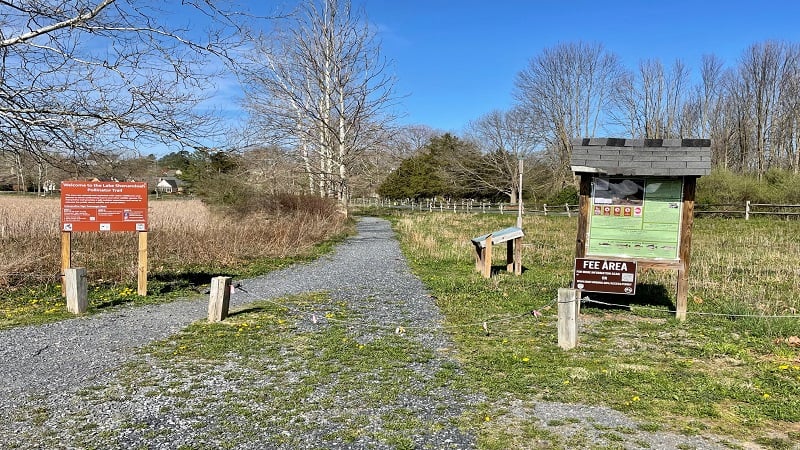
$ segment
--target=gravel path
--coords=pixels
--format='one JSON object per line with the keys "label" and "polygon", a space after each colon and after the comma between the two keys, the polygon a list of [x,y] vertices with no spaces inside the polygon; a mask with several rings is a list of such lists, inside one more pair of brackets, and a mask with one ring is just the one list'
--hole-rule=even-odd
{"label": "gravel path", "polygon": [[[138,359],[136,349],[174,334],[191,323],[206,317],[207,301],[206,297],[160,305],[131,308],[51,324],[0,331],[0,448],[216,448],[221,441],[207,432],[203,439],[197,438],[195,423],[180,420],[181,413],[163,414],[165,400],[145,392],[124,392],[115,397],[107,392],[119,388],[118,371],[127,362]],[[232,310],[258,299],[268,299],[309,292],[329,292],[331,301],[342,303],[368,321],[382,327],[413,324],[415,331],[408,336],[435,356],[414,369],[430,379],[445,365],[458,365],[443,349],[453,347],[441,327],[442,315],[420,281],[411,274],[387,221],[366,217],[358,223],[358,235],[347,240],[335,252],[316,261],[242,281],[242,289],[231,297]],[[593,445],[621,448],[726,448],[709,439],[643,431],[622,414],[603,408],[512,400],[504,407],[509,411],[502,420],[518,423],[534,422],[553,433],[571,436],[582,432]],[[408,432],[416,448],[475,448],[475,436],[455,425],[461,415],[481,398],[448,386],[441,386],[424,399],[409,393],[403,406],[420,415],[434,416],[440,426]],[[234,448],[391,448],[406,446],[374,439],[321,441],[319,430],[307,430],[304,438],[293,437],[292,444],[276,445],[274,440],[261,441],[258,432],[239,439]],[[113,430],[131,422],[142,423],[147,432],[114,435]],[[79,392],[86,389],[106,389],[103,403],[89,402]],[[357,411],[362,407],[357,397],[345,396],[335,408]],[[320,419],[326,408],[322,406],[311,417],[320,428],[337,426]],[[360,413],[371,419],[388,411],[364,409]],[[154,372],[151,377],[164,383],[176,381]],[[369,341],[371,331],[359,331],[358,339]],[[87,417],[91,417],[92,429],[86,430]],[[536,442],[524,446],[536,449]],[[288,429],[276,433],[292,434]]]}

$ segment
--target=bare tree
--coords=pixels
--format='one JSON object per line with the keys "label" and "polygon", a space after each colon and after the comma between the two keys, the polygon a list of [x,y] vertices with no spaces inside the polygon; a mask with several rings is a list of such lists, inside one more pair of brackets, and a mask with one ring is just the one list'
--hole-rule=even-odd
{"label": "bare tree", "polygon": [[627,73],[617,87],[615,99],[616,107],[613,115],[617,123],[624,126],[631,136],[650,139],[687,137],[692,132],[691,127],[692,117],[700,114],[686,104],[689,74],[688,69],[682,61],[676,60],[671,69],[667,72],[659,60],[647,60],[640,62],[637,73]]}
{"label": "bare tree", "polygon": [[736,71],[727,77],[726,90],[732,118],[731,139],[732,167],[739,171],[755,171],[760,177],[771,167],[791,167],[796,156],[797,138],[795,130],[798,109],[797,90],[800,53],[796,45],[778,41],[767,41],[752,45],[743,53]]}
{"label": "bare tree", "polygon": [[324,196],[334,196],[347,203],[350,171],[368,149],[373,148],[385,139],[385,130],[393,118],[390,110],[394,103],[393,78],[387,74],[387,62],[381,56],[374,32],[361,13],[353,10],[349,0],[307,0],[301,6],[298,14],[278,25],[272,35],[256,37],[257,45],[248,58],[248,67],[242,73],[247,94],[246,106],[263,141],[273,144],[289,145],[297,150],[308,176],[308,190]]}
{"label": "bare tree", "polygon": [[[211,59],[225,58],[232,45],[239,19],[206,1],[171,2],[163,3],[127,0],[23,0],[15,2],[0,1],[0,137],[3,141],[2,151],[48,158],[54,152],[80,160],[96,152],[129,150],[159,144],[199,145],[216,135],[215,120],[202,111],[203,101],[213,87],[216,72],[209,70]],[[189,26],[188,19],[184,28],[173,25],[189,14],[203,18],[214,31],[204,35]]]}
{"label": "bare tree", "polygon": [[[541,123],[533,118],[529,112],[519,107],[506,111],[493,111],[470,123],[468,136],[477,143],[483,154],[479,167],[473,164],[461,166],[470,173],[465,178],[475,184],[475,188],[482,190],[493,190],[509,196],[511,203],[517,203],[519,188],[519,161],[528,159],[543,149],[543,139],[541,129]],[[527,172],[531,171],[533,164],[529,164]]]}
{"label": "bare tree", "polygon": [[517,75],[514,95],[521,106],[532,113],[546,125],[545,141],[557,168],[556,177],[563,187],[572,178],[570,167],[571,148],[570,139],[578,137],[593,137],[604,124],[612,95],[622,74],[622,68],[617,56],[605,50],[602,45],[579,42],[558,45],[545,50],[539,55],[531,59],[526,68]]}

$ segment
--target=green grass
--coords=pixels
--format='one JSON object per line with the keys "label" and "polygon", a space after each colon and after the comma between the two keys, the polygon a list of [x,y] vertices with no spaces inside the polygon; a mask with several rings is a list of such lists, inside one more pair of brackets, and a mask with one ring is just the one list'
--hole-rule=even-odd
{"label": "green grass", "polygon": [[[99,280],[90,284],[88,293],[89,305],[87,315],[95,314],[115,307],[136,306],[164,303],[181,298],[197,296],[208,286],[214,276],[228,276],[239,279],[258,276],[293,265],[312,261],[332,251],[336,245],[354,232],[354,227],[350,225],[348,232],[318,244],[308,254],[275,258],[265,258],[254,260],[245,265],[236,267],[210,266],[186,266],[177,271],[152,268],[148,281],[148,296],[139,296],[135,285],[109,283]],[[66,300],[62,297],[60,283],[46,283],[41,285],[4,290],[0,295],[0,330],[21,326],[47,323],[75,317],[66,310]]]}
{"label": "green grass", "polygon": [[[514,224],[511,217],[437,213],[395,216],[393,221],[411,265],[438,300],[467,369],[469,387],[487,396],[487,416],[501,415],[511,399],[533,404],[538,400],[608,406],[658,428],[690,434],[716,433],[742,439],[758,436],[787,443],[800,427],[800,350],[785,344],[785,337],[800,335],[800,320],[728,316],[733,313],[753,315],[774,314],[794,315],[800,308],[798,265],[800,222],[698,219],[695,224],[688,321],[677,322],[668,311],[674,308],[674,274],[661,272],[643,273],[639,281],[648,285],[634,298],[618,297],[607,300],[626,304],[626,309],[600,309],[583,306],[578,348],[564,352],[557,347],[555,297],[558,288],[570,286],[577,219],[558,217],[530,217],[525,219],[524,275],[516,277],[502,271],[488,281],[474,271],[473,250],[469,238]],[[510,426],[504,421],[502,427],[483,426],[483,443],[503,442],[510,427],[535,440],[542,430]],[[505,258],[505,251],[497,251],[496,266]],[[487,322],[488,333],[478,325]],[[535,310],[543,314],[537,317],[529,313]],[[702,316],[697,312],[721,315]]]}

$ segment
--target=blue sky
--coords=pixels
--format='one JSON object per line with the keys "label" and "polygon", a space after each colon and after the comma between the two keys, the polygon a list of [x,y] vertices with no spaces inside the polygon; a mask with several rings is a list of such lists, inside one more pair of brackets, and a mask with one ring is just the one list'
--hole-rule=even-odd
{"label": "blue sky", "polygon": [[712,1],[694,0],[629,1],[419,0],[365,0],[363,4],[368,20],[379,29],[384,56],[392,60],[398,93],[408,95],[402,100],[403,124],[424,124],[445,131],[460,133],[468,122],[495,109],[510,108],[515,75],[542,50],[562,42],[579,41],[598,42],[619,55],[626,67],[634,69],[641,59],[659,59],[667,66],[679,57],[696,73],[702,54],[714,53],[732,67],[748,45],[770,39],[777,39],[800,43],[800,1]]}

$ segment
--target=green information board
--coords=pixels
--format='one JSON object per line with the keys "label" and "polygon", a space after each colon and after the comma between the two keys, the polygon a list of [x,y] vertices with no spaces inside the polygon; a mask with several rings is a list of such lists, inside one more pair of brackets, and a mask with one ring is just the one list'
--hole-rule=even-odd
{"label": "green information board", "polygon": [[594,177],[593,182],[592,202],[590,212],[587,255],[656,259],[678,259],[682,210],[682,179],[676,178]]}

